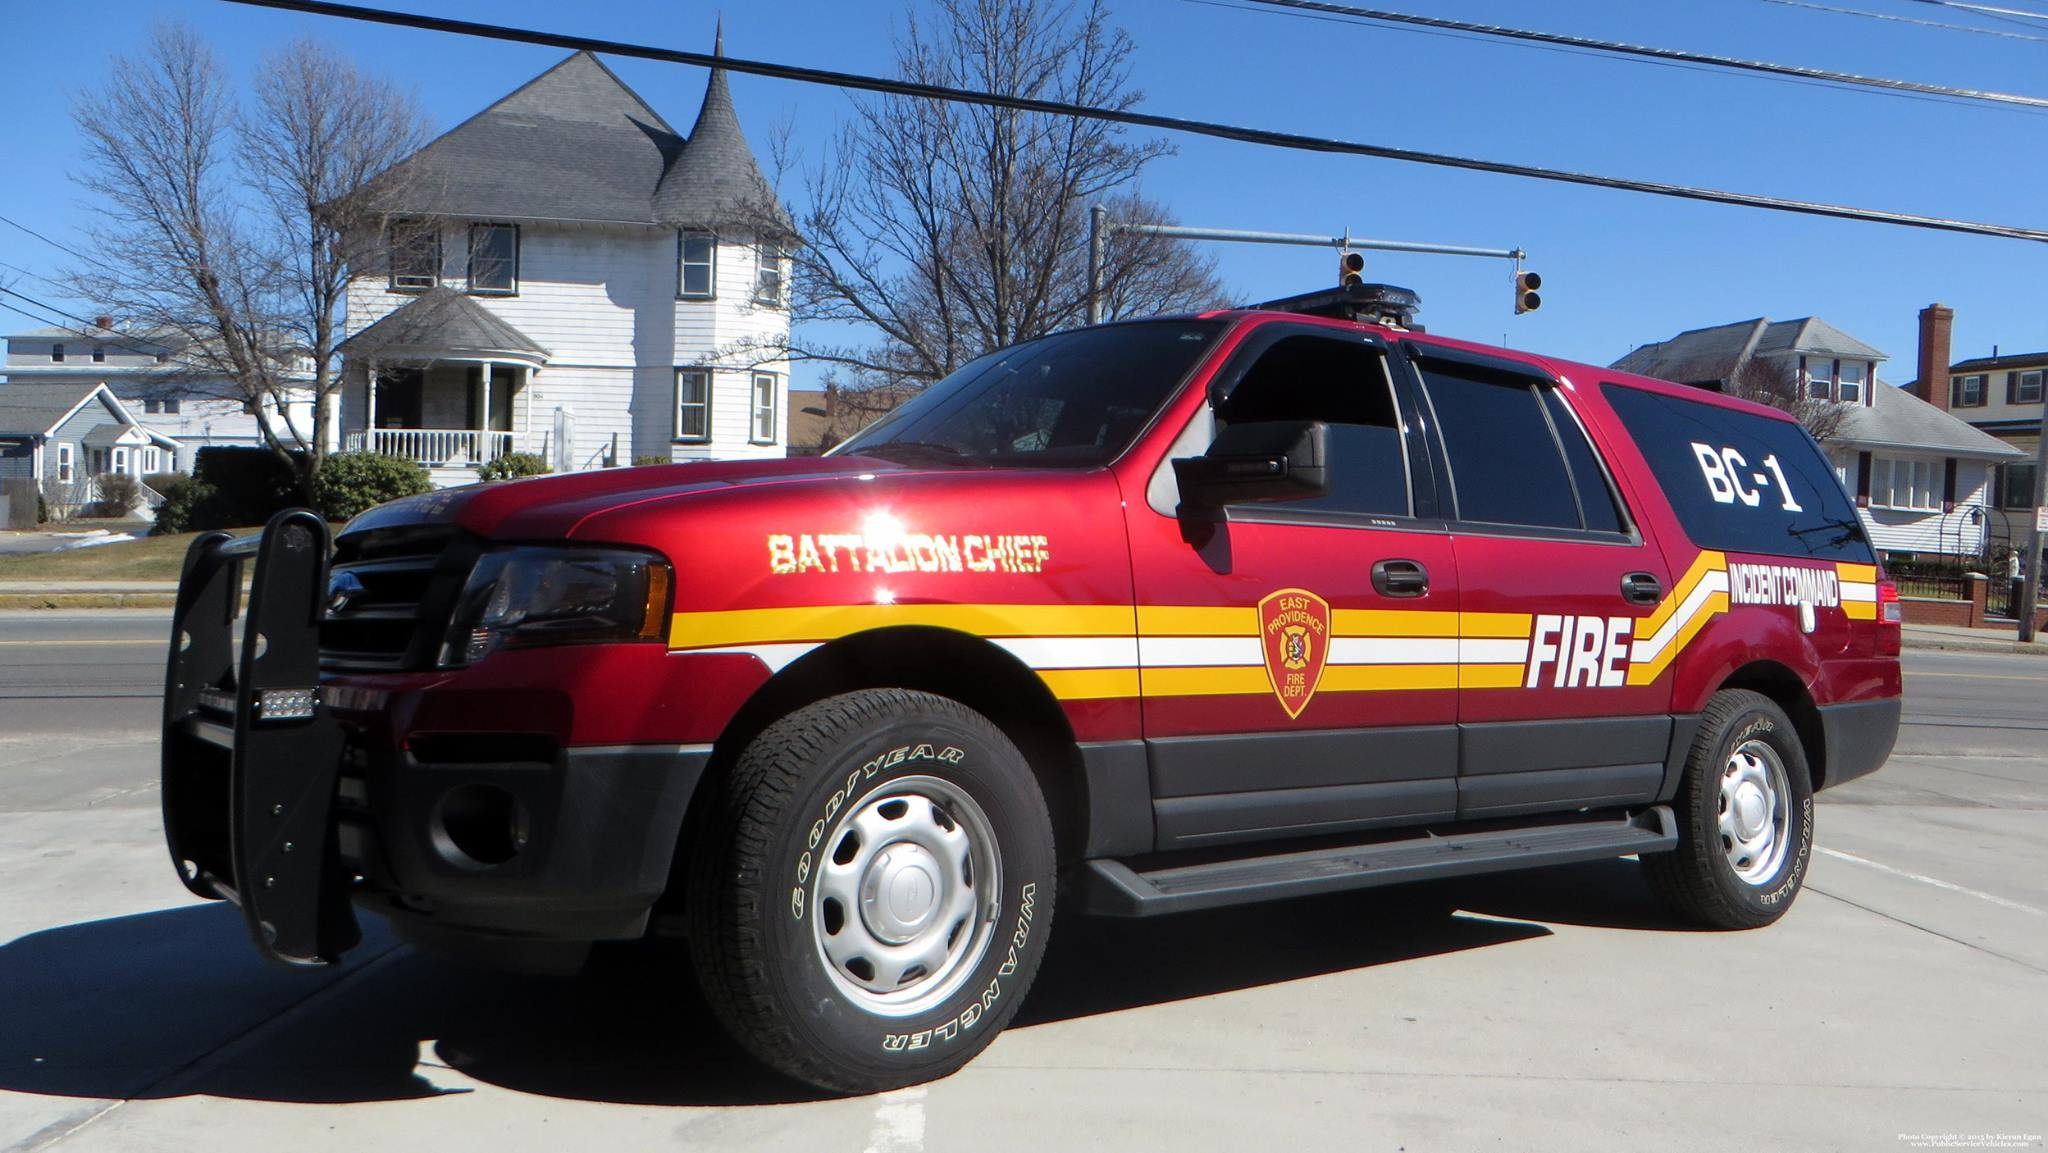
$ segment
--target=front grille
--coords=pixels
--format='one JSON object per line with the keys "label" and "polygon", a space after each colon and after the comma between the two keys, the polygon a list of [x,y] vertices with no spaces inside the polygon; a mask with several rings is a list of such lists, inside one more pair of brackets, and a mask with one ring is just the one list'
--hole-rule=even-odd
{"label": "front grille", "polygon": [[343,672],[392,671],[426,667],[432,660],[453,602],[475,554],[448,528],[365,534],[366,539],[339,541],[330,571],[329,608],[321,630],[321,664],[324,670]]}

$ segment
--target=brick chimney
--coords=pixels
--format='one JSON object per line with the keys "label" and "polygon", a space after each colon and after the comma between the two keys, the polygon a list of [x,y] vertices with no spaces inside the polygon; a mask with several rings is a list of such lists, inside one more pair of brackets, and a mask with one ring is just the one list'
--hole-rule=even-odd
{"label": "brick chimney", "polygon": [[1954,311],[1943,304],[1934,303],[1920,311],[1916,395],[1946,412],[1950,406],[1951,335]]}
{"label": "brick chimney", "polygon": [[105,330],[110,330],[114,324],[111,316],[107,314],[101,314],[95,317],[95,326],[100,329]]}

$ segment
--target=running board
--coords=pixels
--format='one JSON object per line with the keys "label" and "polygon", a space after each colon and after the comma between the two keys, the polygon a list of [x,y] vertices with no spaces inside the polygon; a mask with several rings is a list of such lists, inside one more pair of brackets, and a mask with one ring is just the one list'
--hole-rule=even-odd
{"label": "running board", "polygon": [[1659,805],[1624,819],[1576,822],[1417,838],[1139,871],[1111,858],[1089,860],[1083,883],[1083,908],[1097,915],[1132,917],[1191,911],[1284,898],[1601,859],[1673,849],[1678,837],[1671,808]]}

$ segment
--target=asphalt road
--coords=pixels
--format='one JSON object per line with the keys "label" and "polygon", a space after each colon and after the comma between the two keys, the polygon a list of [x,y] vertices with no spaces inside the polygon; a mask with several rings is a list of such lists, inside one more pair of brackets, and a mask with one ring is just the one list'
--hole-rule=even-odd
{"label": "asphalt road", "polygon": [[641,1148],[874,1150],[1213,1149],[1471,1150],[1897,1150],[1922,1137],[2010,1134],[2038,1148],[2048,1121],[2048,660],[2019,656],[1909,652],[1907,722],[1896,757],[1879,775],[1823,795],[1811,883],[1784,922],[1760,933],[1683,932],[1652,906],[1633,862],[1619,861],[1468,882],[1454,888],[1455,917],[1397,918],[1384,897],[1343,897],[1137,923],[1063,920],[1023,1020],[967,1071],[938,1084],[876,1098],[828,1101],[757,1071],[711,1027],[678,958],[657,950],[617,950],[580,980],[477,974],[422,957],[378,932],[338,970],[306,974],[267,967],[252,957],[234,910],[185,897],[160,846],[154,730],[165,617],[161,613],[0,616],[0,1150]]}

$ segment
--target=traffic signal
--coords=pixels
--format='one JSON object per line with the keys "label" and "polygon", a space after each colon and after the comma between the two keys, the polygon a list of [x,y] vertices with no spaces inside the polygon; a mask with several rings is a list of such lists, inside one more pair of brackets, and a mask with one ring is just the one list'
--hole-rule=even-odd
{"label": "traffic signal", "polygon": [[1542,303],[1541,296],[1537,290],[1541,287],[1542,279],[1536,272],[1523,270],[1515,274],[1515,298],[1514,311],[1517,315],[1538,310]]}
{"label": "traffic signal", "polygon": [[1362,284],[1365,261],[1363,254],[1355,251],[1345,251],[1340,254],[1340,274],[1339,281],[1340,287],[1349,288]]}

